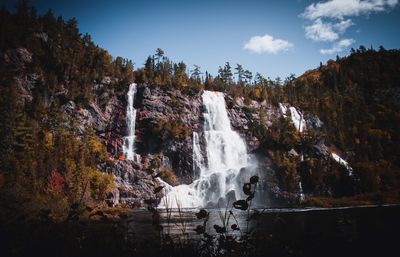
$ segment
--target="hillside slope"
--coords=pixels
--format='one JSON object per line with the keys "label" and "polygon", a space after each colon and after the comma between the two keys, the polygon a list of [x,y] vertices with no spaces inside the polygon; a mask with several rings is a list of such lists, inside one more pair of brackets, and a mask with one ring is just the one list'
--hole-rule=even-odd
{"label": "hillside slope", "polygon": [[357,51],[353,51],[350,56],[331,61],[315,70],[309,71],[300,77],[291,85],[285,88],[291,103],[305,110],[317,114],[326,125],[325,129],[327,142],[337,146],[345,153],[345,157],[350,160],[355,171],[355,175],[359,180],[357,184],[357,191],[362,193],[380,190],[389,191],[396,189],[399,181],[400,149],[399,145],[400,119],[400,50],[386,50],[382,47],[377,51],[361,47]]}
{"label": "hillside slope", "polygon": [[[327,197],[328,201],[342,197],[359,200],[363,203],[399,202],[398,188],[400,177],[399,143],[400,121],[399,105],[400,54],[398,50],[368,50],[361,48],[347,57],[332,61],[295,79],[288,79],[285,84],[261,78],[255,81],[235,82],[226,72],[214,77],[207,73],[204,79],[197,74],[186,74],[186,64],[172,62],[159,51],[147,59],[145,67],[134,70],[131,61],[120,57],[114,58],[93,43],[89,35],[80,35],[75,18],[65,21],[49,12],[39,18],[34,10],[25,5],[20,5],[15,15],[0,9],[0,136],[0,179],[1,203],[9,212],[1,212],[5,216],[18,212],[34,215],[48,209],[54,218],[64,219],[77,209],[84,211],[86,206],[143,206],[145,202],[156,204],[160,197],[158,176],[173,185],[191,182],[196,175],[192,162],[193,132],[202,133],[203,120],[201,95],[204,90],[224,91],[227,110],[233,128],[245,139],[248,151],[258,164],[257,171],[261,177],[259,193],[267,206],[297,206],[301,204],[325,204],[314,197]],[[126,120],[127,90],[134,81],[139,84],[134,108],[138,109],[136,150],[142,157],[140,162],[125,160],[122,154],[123,139],[127,135]],[[297,116],[306,128],[299,130]],[[336,155],[349,162],[349,166],[344,165]]]}

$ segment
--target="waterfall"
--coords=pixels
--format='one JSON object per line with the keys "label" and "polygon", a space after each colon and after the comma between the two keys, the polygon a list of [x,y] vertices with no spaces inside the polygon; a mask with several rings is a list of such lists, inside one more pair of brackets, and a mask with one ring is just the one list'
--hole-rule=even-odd
{"label": "waterfall", "polygon": [[218,92],[204,91],[202,97],[204,106],[206,110],[203,114],[205,122],[204,123],[204,133],[206,141],[206,151],[208,163],[208,169],[203,170],[202,175],[206,175],[215,172],[222,173],[227,170],[232,169],[239,169],[247,165],[247,150],[244,142],[236,132],[231,129],[230,122],[226,109],[224,97],[222,93]]}
{"label": "waterfall", "polygon": [[201,171],[204,167],[204,161],[203,157],[201,153],[201,150],[199,136],[197,132],[193,132],[193,139],[192,137],[193,143],[193,172],[196,174],[199,169]]}
{"label": "waterfall", "polygon": [[295,107],[289,106],[289,108],[283,104],[279,102],[279,106],[283,116],[286,117],[287,115],[287,113],[288,109],[290,113],[290,117],[292,121],[292,122],[296,129],[297,130],[301,133],[306,129],[306,125],[303,116]]}
{"label": "waterfall", "polygon": [[126,113],[127,132],[128,136],[124,137],[123,153],[127,160],[131,160],[140,161],[139,155],[135,154],[135,150],[134,146],[135,140],[135,130],[136,114],[136,110],[134,107],[134,101],[136,93],[136,83],[132,83],[129,87],[129,90],[127,94],[128,98],[128,101]]}
{"label": "waterfall", "polygon": [[301,178],[300,177],[299,184],[299,192],[300,200],[303,201],[305,200],[305,197],[302,186]]}
{"label": "waterfall", "polygon": [[347,170],[348,171],[348,175],[351,176],[353,175],[353,170],[352,168],[347,161],[346,161],[337,154],[333,152],[332,151],[331,156],[335,161],[344,166]]}
{"label": "waterfall", "polygon": [[203,127],[204,131],[206,162],[202,156],[199,141],[199,135],[193,132],[193,160],[194,170],[200,170],[198,178],[194,180],[192,184],[188,185],[181,185],[174,187],[169,186],[165,196],[160,203],[160,207],[167,207],[165,203],[168,202],[170,207],[193,207],[216,206],[220,203],[225,205],[228,200],[232,201],[240,197],[241,193],[241,186],[236,183],[236,177],[239,173],[240,169],[247,166],[247,152],[245,143],[238,133],[232,130],[226,107],[223,93],[208,91],[204,91],[202,95],[203,104],[205,111],[203,114],[204,120]]}

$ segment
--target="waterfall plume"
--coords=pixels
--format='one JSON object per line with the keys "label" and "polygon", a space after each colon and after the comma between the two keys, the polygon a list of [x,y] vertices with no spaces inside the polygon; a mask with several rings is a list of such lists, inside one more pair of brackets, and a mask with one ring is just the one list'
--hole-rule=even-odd
{"label": "waterfall plume", "polygon": [[[195,207],[216,206],[220,203],[224,203],[232,201],[240,196],[241,186],[237,184],[236,178],[241,168],[246,167],[248,157],[245,143],[238,133],[232,130],[225,103],[224,94],[220,92],[204,91],[202,95],[204,111],[203,115],[204,119],[203,132],[197,133],[193,132],[193,165],[194,171],[199,170],[198,175],[191,185],[181,185],[174,187],[167,187],[166,194],[160,204],[160,208],[167,202],[171,203],[171,207],[175,207],[179,205],[186,208]],[[203,156],[200,146],[200,135],[204,137],[205,145],[205,156]]]}
{"label": "waterfall plume", "polygon": [[138,161],[139,160],[139,156],[135,154],[135,149],[134,145],[135,141],[135,134],[136,114],[136,110],[134,107],[134,102],[137,89],[137,87],[136,83],[132,83],[129,87],[129,90],[127,94],[128,98],[128,102],[127,106],[126,115],[127,131],[127,135],[124,139],[123,152],[124,155],[127,160],[134,160]]}

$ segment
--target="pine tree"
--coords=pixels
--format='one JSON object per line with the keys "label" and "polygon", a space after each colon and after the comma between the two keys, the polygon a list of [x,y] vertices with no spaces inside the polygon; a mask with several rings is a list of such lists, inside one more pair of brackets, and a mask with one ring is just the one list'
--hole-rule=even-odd
{"label": "pine tree", "polygon": [[246,83],[246,84],[251,85],[251,81],[253,77],[252,72],[248,71],[250,70],[246,70],[244,71],[244,75]]}
{"label": "pine tree", "polygon": [[235,74],[237,74],[238,78],[238,82],[237,80],[238,85],[243,85],[243,84],[245,77],[245,72],[242,66],[243,65],[237,64],[237,67],[235,68],[236,72]]}
{"label": "pine tree", "polygon": [[199,84],[201,83],[201,79],[200,75],[202,74],[200,68],[200,66],[196,65],[194,65],[194,69],[191,72],[191,80]]}

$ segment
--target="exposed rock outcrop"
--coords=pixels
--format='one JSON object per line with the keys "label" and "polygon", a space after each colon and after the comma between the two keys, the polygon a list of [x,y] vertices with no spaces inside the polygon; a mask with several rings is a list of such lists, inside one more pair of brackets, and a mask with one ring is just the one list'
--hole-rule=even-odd
{"label": "exposed rock outcrop", "polygon": [[138,89],[136,105],[138,112],[136,135],[138,153],[143,155],[150,154],[162,154],[168,157],[171,163],[171,167],[179,177],[182,182],[190,182],[192,178],[192,135],[193,131],[200,132],[202,122],[201,112],[202,106],[201,95],[200,93],[193,95],[183,94],[181,90],[173,89],[165,89],[160,87],[139,85]]}
{"label": "exposed rock outcrop", "polygon": [[110,166],[103,164],[99,165],[99,168],[104,171],[115,175],[115,181],[117,185],[117,189],[112,192],[112,204],[114,205],[122,203],[132,207],[138,207],[142,206],[144,200],[157,199],[157,196],[154,191],[154,189],[161,185],[153,176],[146,171],[148,170],[143,170],[139,164],[132,161],[117,161],[114,165]]}
{"label": "exposed rock outcrop", "polygon": [[[247,143],[248,151],[252,152],[256,150],[260,147],[260,140],[256,137],[254,132],[261,123],[265,122],[264,126],[270,127],[274,121],[281,116],[277,107],[267,103],[265,101],[261,102],[262,103],[252,100],[247,106],[244,102],[244,98],[242,97],[235,98],[235,99],[230,96],[226,96],[227,105],[228,111],[233,129],[239,132],[242,137],[245,138],[245,142]],[[261,116],[264,115],[265,120],[263,122]]]}

